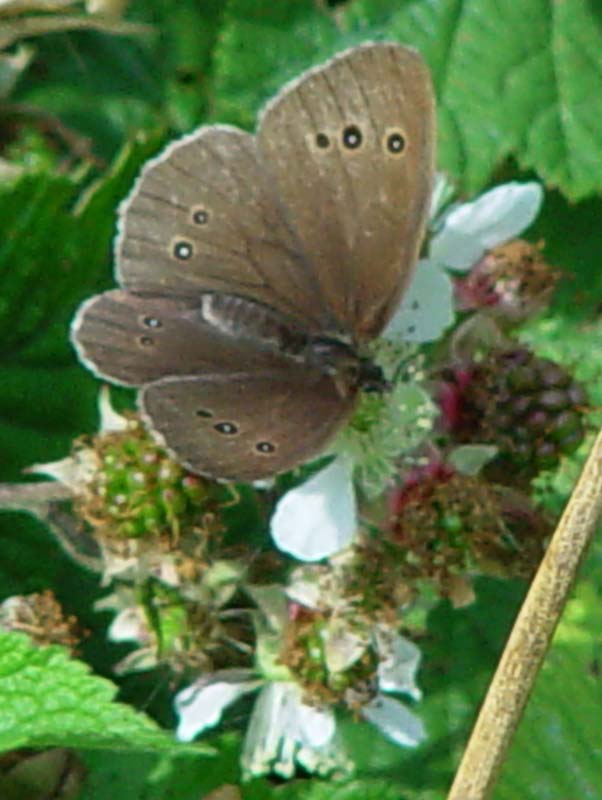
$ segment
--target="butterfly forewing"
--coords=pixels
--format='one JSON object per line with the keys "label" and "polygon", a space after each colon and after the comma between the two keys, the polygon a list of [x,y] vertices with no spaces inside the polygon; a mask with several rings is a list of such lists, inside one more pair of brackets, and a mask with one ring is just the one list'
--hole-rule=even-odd
{"label": "butterfly forewing", "polygon": [[316,291],[317,281],[313,266],[275,191],[274,183],[259,161],[255,137],[236,129],[223,126],[205,127],[173,144],[145,167],[132,192],[120,210],[120,229],[116,245],[117,272],[121,285],[135,292],[159,292],[175,295],[210,290],[242,295],[267,304],[292,317],[298,317],[308,330],[337,329],[337,325],[325,301]]}
{"label": "butterfly forewing", "polygon": [[339,55],[322,67],[309,71],[283,89],[268,105],[260,121],[258,135],[261,151],[276,180],[279,195],[288,209],[297,234],[316,266],[320,292],[357,340],[377,336],[391,316],[411,276],[427,218],[433,174],[434,142],[433,96],[428,72],[421,58],[413,50],[390,43],[363,45]]}

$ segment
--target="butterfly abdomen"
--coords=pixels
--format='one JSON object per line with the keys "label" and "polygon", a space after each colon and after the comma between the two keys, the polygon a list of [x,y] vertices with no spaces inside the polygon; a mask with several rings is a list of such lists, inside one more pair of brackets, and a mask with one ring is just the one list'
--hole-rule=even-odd
{"label": "butterfly abdomen", "polygon": [[201,313],[204,321],[218,329],[223,334],[245,340],[262,349],[272,350],[289,357],[314,369],[319,373],[334,377],[342,395],[349,395],[362,385],[362,362],[353,347],[335,336],[313,336],[299,329],[294,322],[273,309],[241,296],[216,292],[209,292],[201,294]]}

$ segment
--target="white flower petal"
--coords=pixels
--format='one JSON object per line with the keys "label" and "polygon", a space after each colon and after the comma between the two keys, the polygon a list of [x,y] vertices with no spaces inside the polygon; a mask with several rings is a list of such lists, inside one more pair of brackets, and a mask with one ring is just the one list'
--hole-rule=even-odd
{"label": "white flower petal", "polygon": [[285,777],[290,777],[294,772],[294,714],[297,704],[293,694],[297,691],[296,685],[281,682],[267,684],[261,692],[255,705],[245,739],[241,762],[244,773],[250,776],[266,774],[278,764],[278,773]]}
{"label": "white flower petal", "polygon": [[431,260],[423,259],[419,263],[411,283],[399,307],[382,335],[389,339],[399,339],[418,343],[437,340],[454,319],[452,282],[444,270]]}
{"label": "white flower petal", "polygon": [[298,720],[300,739],[306,745],[313,748],[321,748],[327,745],[333,737],[336,731],[336,722],[333,714],[330,710],[326,710],[313,707],[300,702],[298,708]]}
{"label": "white flower petal", "polygon": [[158,660],[155,646],[149,646],[136,649],[114,665],[113,670],[116,675],[124,675],[135,672],[141,672],[155,669],[158,665]]}
{"label": "white flower petal", "polygon": [[88,448],[84,448],[76,452],[74,456],[70,456],[56,461],[43,464],[36,464],[29,467],[26,472],[30,473],[47,475],[64,485],[75,494],[81,494],[86,488],[87,484],[92,481],[98,468],[98,459],[93,450]]}
{"label": "white flower petal", "polygon": [[139,607],[129,607],[122,610],[116,615],[109,627],[107,635],[109,640],[115,642],[121,642],[134,641],[144,645],[149,642],[149,629],[144,615]]}
{"label": "white flower petal", "polygon": [[348,546],[355,536],[357,525],[356,499],[352,482],[352,468],[349,462],[339,458],[301,485],[286,493],[277,506],[271,522],[271,533],[277,548],[303,561],[316,561],[330,556]]}
{"label": "white flower petal", "polygon": [[330,673],[341,672],[351,667],[363,655],[370,643],[369,637],[350,629],[350,624],[341,618],[334,617],[325,627],[322,634],[324,645],[324,655],[327,668]]}
{"label": "white flower petal", "polygon": [[[459,269],[471,267],[484,251],[515,238],[532,223],[540,209],[543,198],[542,186],[536,182],[523,183],[511,182],[497,187],[487,192],[472,202],[459,205],[448,214],[444,221],[443,229],[434,237],[429,251],[430,257],[448,266]],[[474,240],[474,252],[471,252],[470,238]],[[479,246],[482,250],[474,258]]]}
{"label": "white flower petal", "polygon": [[412,747],[417,745],[424,740],[426,734],[421,720],[397,700],[379,694],[376,698],[362,708],[362,715],[379,729],[382,734],[398,745]]}
{"label": "white flower petal", "polygon": [[179,717],[179,722],[176,735],[180,741],[189,742],[198,734],[207,728],[213,727],[218,724],[225,709],[243,695],[257,689],[262,682],[252,678],[254,674],[251,670],[239,670],[233,669],[221,671],[201,679],[178,693],[175,698],[175,710]]}
{"label": "white flower petal", "polygon": [[100,420],[100,424],[99,429],[101,433],[120,432],[127,430],[128,422],[127,418],[120,414],[111,406],[110,393],[108,386],[103,385],[100,390],[98,400],[98,408]]}
{"label": "white flower petal", "polygon": [[408,639],[383,626],[379,626],[375,631],[375,636],[379,654],[378,675],[379,687],[381,691],[390,692],[399,692],[408,694],[416,700],[420,699],[421,692],[416,683],[416,675],[421,659],[421,653],[418,647]]}
{"label": "white flower petal", "polygon": [[312,571],[322,566],[309,565],[295,569],[290,577],[288,586],[286,588],[286,596],[292,601],[307,608],[316,609],[321,607],[323,590],[323,576],[318,572]]}
{"label": "white flower petal", "polygon": [[433,189],[431,196],[431,202],[429,212],[429,218],[431,221],[436,220],[439,216],[441,211],[451,198],[455,192],[454,185],[448,179],[444,173],[436,173]]}
{"label": "white flower petal", "polygon": [[446,225],[440,232],[433,237],[429,249],[429,259],[443,266],[460,271],[469,270],[481,257],[485,253],[485,248],[478,237],[452,228]]}
{"label": "white flower petal", "polygon": [[241,762],[244,774],[249,777],[265,774],[273,771],[286,779],[294,774],[296,763],[311,772],[326,774],[337,767],[345,767],[346,763],[334,739],[336,728],[334,717],[331,711],[310,707],[302,702],[300,689],[296,684],[288,682],[276,682],[267,685],[261,692],[255,705],[245,741]]}

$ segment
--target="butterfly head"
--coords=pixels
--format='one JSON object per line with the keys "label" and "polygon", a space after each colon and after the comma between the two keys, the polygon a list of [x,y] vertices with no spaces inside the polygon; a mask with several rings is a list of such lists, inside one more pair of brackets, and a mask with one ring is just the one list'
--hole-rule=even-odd
{"label": "butterfly head", "polygon": [[359,388],[364,392],[381,394],[391,389],[391,383],[386,379],[382,369],[376,364],[368,358],[360,358],[358,364],[358,372],[357,379]]}

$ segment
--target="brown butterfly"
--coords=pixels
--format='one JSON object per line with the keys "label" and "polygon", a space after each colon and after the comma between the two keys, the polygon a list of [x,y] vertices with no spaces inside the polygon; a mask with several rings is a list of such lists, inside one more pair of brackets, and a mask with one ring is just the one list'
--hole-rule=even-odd
{"label": "brown butterfly", "polygon": [[248,481],[285,471],[319,453],[353,411],[361,388],[383,388],[382,373],[363,355],[365,344],[380,334],[397,307],[412,274],[427,219],[433,175],[434,141],[434,102],[429,73],[416,51],[393,43],[367,43],[344,52],[286,85],[263,109],[255,136],[228,126],[204,126],[170,146],[146,165],[120,211],[116,245],[117,279],[121,288],[91,298],[81,306],[72,325],[72,338],[81,360],[101,377],[120,384],[142,387],[138,403],[150,428],[175,457],[192,471],[224,479]]}

